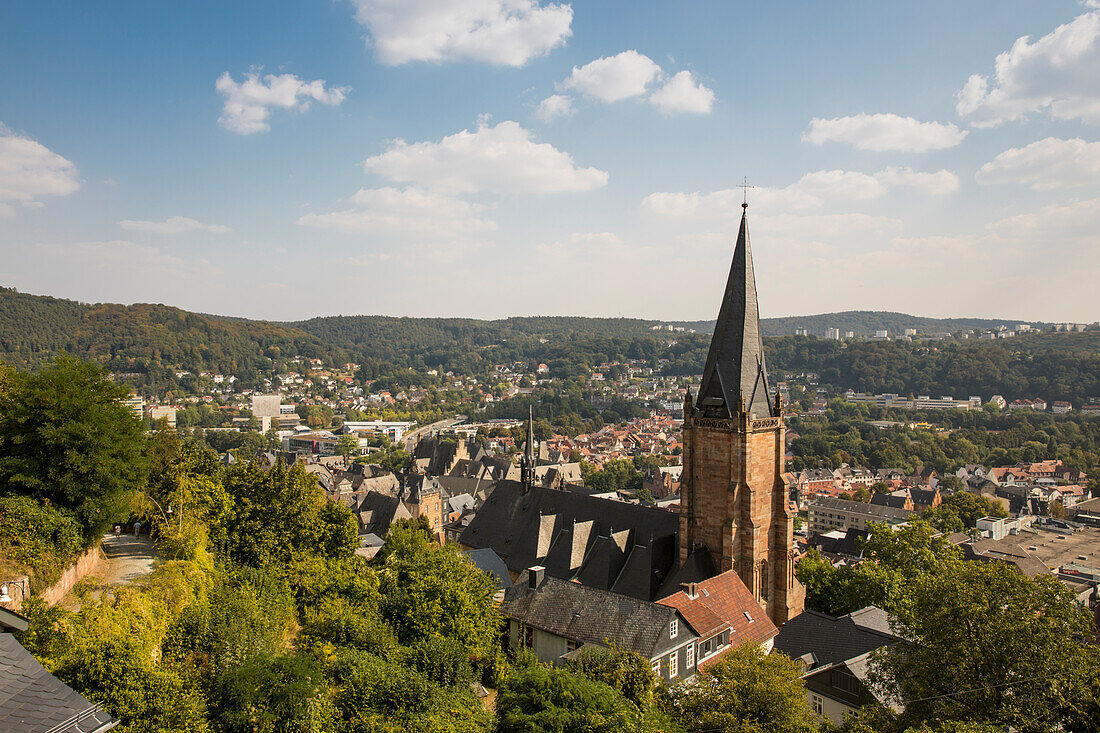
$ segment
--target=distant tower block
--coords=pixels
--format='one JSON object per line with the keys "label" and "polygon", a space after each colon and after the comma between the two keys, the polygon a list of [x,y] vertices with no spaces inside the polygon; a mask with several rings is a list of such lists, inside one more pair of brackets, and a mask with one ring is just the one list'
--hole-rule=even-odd
{"label": "distant tower block", "polygon": [[785,433],[780,396],[771,392],[764,360],[756,289],[748,232],[745,204],[731,268],[696,401],[686,398],[683,432],[684,463],[681,484],[680,534],[680,563],[684,563],[693,550],[706,549],[719,572],[733,569],[778,626],[803,611],[806,591],[794,577],[793,521],[784,480]]}
{"label": "distant tower block", "polygon": [[253,416],[259,420],[261,424],[261,431],[266,432],[269,430],[273,423],[278,424],[278,420],[281,410],[281,395],[252,395],[252,410]]}

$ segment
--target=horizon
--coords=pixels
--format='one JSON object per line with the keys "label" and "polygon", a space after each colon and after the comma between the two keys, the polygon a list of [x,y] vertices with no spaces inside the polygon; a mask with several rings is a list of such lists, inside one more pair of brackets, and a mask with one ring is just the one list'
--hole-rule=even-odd
{"label": "horizon", "polygon": [[108,10],[41,3],[5,8],[0,63],[27,71],[0,79],[0,94],[9,102],[0,119],[0,282],[38,293],[88,302],[164,302],[185,310],[280,322],[354,311],[493,320],[523,309],[539,316],[567,311],[605,319],[628,312],[646,320],[704,320],[716,314],[734,245],[741,202],[747,197],[761,308],[771,318],[856,310],[923,311],[931,318],[997,318],[1008,305],[1044,322],[1093,322],[1100,311],[1100,294],[1086,285],[1100,277],[1100,139],[1100,0],[990,0],[790,8],[710,1],[683,7],[615,2],[588,5],[548,0],[451,0],[392,8],[378,0],[320,4],[285,0],[271,4],[120,5]]}
{"label": "horizon", "polygon": [[[328,318],[390,318],[429,319],[465,319],[486,322],[493,322],[519,318],[577,318],[599,320],[618,320],[670,324],[706,323],[715,321],[715,317],[678,319],[650,318],[629,315],[601,316],[557,313],[539,314],[514,314],[491,317],[434,315],[413,316],[381,313],[330,313],[292,319],[276,319],[254,318],[235,314],[195,311],[167,303],[147,301],[122,302],[110,301],[84,301],[62,296],[27,292],[13,286],[0,286],[21,295],[55,298],[89,306],[119,305],[126,307],[145,305],[172,308],[208,317],[243,320],[288,325],[292,325],[312,320]],[[1066,321],[1055,321],[962,315],[938,317],[900,311],[860,309],[779,316],[761,315],[761,321],[802,318],[806,319],[864,313],[892,315],[931,320],[958,320],[999,321],[1005,324],[1029,324],[1049,325]],[[1093,321],[1067,321],[1070,323],[1094,323]]]}

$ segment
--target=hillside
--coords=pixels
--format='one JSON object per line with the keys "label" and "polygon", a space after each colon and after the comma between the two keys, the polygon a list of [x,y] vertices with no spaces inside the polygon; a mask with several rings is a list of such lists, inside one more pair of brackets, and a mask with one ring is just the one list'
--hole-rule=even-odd
{"label": "hillside", "polygon": [[[233,373],[247,386],[274,369],[274,362],[295,355],[337,363],[349,360],[364,364],[363,378],[374,379],[404,369],[444,368],[462,374],[483,374],[491,365],[518,360],[546,362],[558,377],[582,376],[598,364],[626,359],[670,358],[665,373],[691,375],[701,371],[714,322],[664,322],[699,332],[695,334],[651,330],[658,321],[572,317],[514,317],[491,321],[466,318],[404,318],[384,316],[333,316],[285,324],[195,313],[163,305],[87,304],[0,288],[0,358],[19,367],[35,367],[61,350],[94,361],[113,371],[132,374],[131,382],[153,391],[173,382],[175,370]],[[761,323],[768,341],[768,362],[777,379],[804,371],[819,372],[822,384],[873,392],[941,394],[1069,399],[1076,404],[1100,394],[1100,331],[1072,334],[1043,333],[997,342],[947,342],[929,345],[894,341],[842,342],[784,335],[805,327],[813,335],[829,326],[864,333],[884,328],[896,333],[911,327],[926,333],[998,326],[1018,322],[981,319],[933,319],[888,312],[857,311],[792,318],[766,319]]]}
{"label": "hillside", "polygon": [[337,352],[318,338],[299,329],[260,321],[234,320],[202,315],[163,305],[137,304],[129,306],[114,304],[87,304],[56,298],[19,293],[11,289],[0,289],[0,358],[18,367],[33,367],[60,351],[99,362],[114,371],[142,373],[165,368],[195,371],[206,370],[241,374],[268,366],[271,358],[295,354],[317,358],[334,357]]}
{"label": "hillside", "polygon": [[766,336],[793,335],[797,329],[806,329],[809,335],[824,336],[827,328],[838,328],[841,332],[854,331],[856,336],[873,336],[877,330],[887,330],[891,335],[902,334],[907,329],[915,329],[922,334],[947,333],[968,329],[989,330],[1005,325],[1010,326],[1022,323],[1029,323],[1034,326],[1046,325],[1025,319],[931,318],[886,311],[846,311],[813,315],[762,319],[762,327]]}

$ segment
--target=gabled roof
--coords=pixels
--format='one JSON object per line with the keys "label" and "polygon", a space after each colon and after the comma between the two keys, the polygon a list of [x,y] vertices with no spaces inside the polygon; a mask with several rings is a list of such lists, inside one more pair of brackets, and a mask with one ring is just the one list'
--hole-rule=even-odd
{"label": "gabled roof", "polygon": [[816,662],[816,667],[852,659],[875,649],[898,642],[900,638],[887,631],[881,631],[882,619],[878,614],[867,614],[868,609],[862,609],[846,616],[834,617],[814,611],[808,610],[786,622],[775,638],[774,649],[796,660],[812,652]]}
{"label": "gabled roof", "polygon": [[677,608],[703,639],[730,628],[730,643],[732,647],[747,642],[760,644],[775,636],[779,631],[734,570],[730,570],[696,584],[694,598],[688,596],[686,592],[679,591],[657,602]]}
{"label": "gabled roof", "polygon": [[771,401],[765,364],[755,281],[747,224],[747,204],[743,212],[731,267],[706,362],[696,406],[708,415],[728,417],[739,410],[743,398],[746,411],[760,417],[774,416],[774,406]]}
{"label": "gabled roof", "polygon": [[119,722],[49,673],[11,635],[0,633],[0,730],[24,733],[98,733],[114,727]]}
{"label": "gabled roof", "polygon": [[677,550],[678,517],[674,513],[659,509],[535,486],[528,491],[518,482],[506,480],[498,483],[460,537],[460,544],[470,548],[491,547],[516,574],[534,565],[546,565],[550,574],[649,601],[653,599],[660,585],[672,570]]}
{"label": "gabled roof", "polygon": [[498,588],[505,589],[512,586],[511,576],[502,559],[492,550],[488,548],[470,550],[465,553],[471,562],[481,571],[493,577],[497,582]]}
{"label": "gabled roof", "polygon": [[634,598],[546,575],[536,589],[530,588],[528,571],[524,571],[506,592],[501,611],[505,616],[564,638],[584,643],[603,645],[612,644],[622,649],[639,653],[649,660],[698,637],[687,624],[680,624],[676,638],[669,638],[670,622],[682,618],[675,608]]}

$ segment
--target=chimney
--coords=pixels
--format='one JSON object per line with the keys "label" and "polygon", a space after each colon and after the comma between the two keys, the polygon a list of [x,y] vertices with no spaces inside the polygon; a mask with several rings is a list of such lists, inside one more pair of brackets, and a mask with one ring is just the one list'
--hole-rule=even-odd
{"label": "chimney", "polygon": [[688,583],[681,583],[679,587],[682,592],[690,599],[694,600],[698,596],[697,583],[695,582],[690,582]]}
{"label": "chimney", "polygon": [[528,569],[528,585],[530,589],[537,589],[542,583],[544,578],[545,570],[545,566],[533,566]]}

